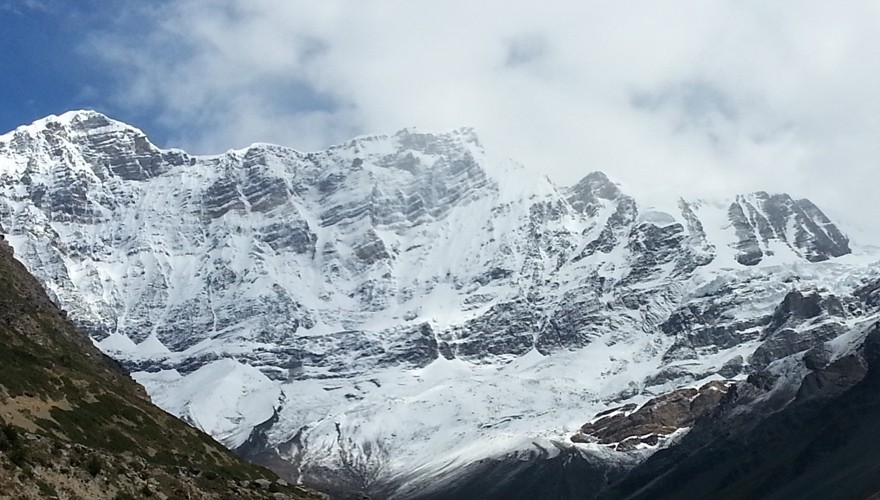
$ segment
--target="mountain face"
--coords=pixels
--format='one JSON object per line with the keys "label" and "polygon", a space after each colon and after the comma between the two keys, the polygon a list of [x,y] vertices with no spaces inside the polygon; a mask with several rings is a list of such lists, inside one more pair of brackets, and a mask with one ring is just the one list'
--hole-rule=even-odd
{"label": "mountain face", "polygon": [[571,488],[547,498],[587,498],[651,459],[656,450],[673,449],[722,407],[769,414],[789,406],[808,377],[857,352],[878,311],[867,289],[879,277],[871,255],[853,254],[847,237],[809,200],[761,192],[737,195],[726,201],[678,200],[662,207],[643,205],[598,171],[565,188],[516,164],[487,154],[471,129],[436,135],[403,130],[392,136],[362,137],[324,151],[305,153],[264,143],[210,157],[157,148],[137,129],[85,110],[45,119],[0,136],[0,223],[17,255],[102,350],[127,367],[159,406],[199,427],[242,454],[294,479],[341,492],[363,491],[379,497],[473,498],[504,494],[480,479],[491,477],[524,493],[523,476],[557,477]]}
{"label": "mountain face", "polygon": [[142,388],[91,343],[47,297],[40,284],[14,257],[8,243],[0,236],[0,379],[0,498],[30,499],[55,498],[196,498],[259,498],[318,499],[324,496],[282,483],[269,471],[241,460],[203,433],[150,404]]}

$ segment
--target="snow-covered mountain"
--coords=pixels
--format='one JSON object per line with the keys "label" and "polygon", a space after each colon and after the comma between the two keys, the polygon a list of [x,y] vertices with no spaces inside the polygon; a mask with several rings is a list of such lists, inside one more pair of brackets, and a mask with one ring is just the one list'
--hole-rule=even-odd
{"label": "snow-covered mountain", "polygon": [[535,172],[486,152],[470,128],[439,135],[404,130],[392,136],[367,136],[319,152],[305,153],[267,143],[208,157],[157,148],[137,129],[87,110],[52,116],[0,136],[0,225],[18,256],[101,349],[130,367],[156,403],[275,470],[320,486],[402,497],[417,496],[479,460],[506,456],[539,460],[570,452],[606,463],[633,464],[680,438],[693,423],[686,417],[645,428],[642,434],[619,430],[645,424],[639,407],[687,401],[756,377],[769,377],[764,392],[780,400],[812,370],[804,354],[822,352],[826,364],[852,353],[877,317],[877,305],[855,293],[879,279],[874,256],[854,252],[846,236],[812,202],[782,194],[732,194],[728,201],[675,200],[666,207],[644,206],[600,172],[589,173],[575,186],[561,187]]}

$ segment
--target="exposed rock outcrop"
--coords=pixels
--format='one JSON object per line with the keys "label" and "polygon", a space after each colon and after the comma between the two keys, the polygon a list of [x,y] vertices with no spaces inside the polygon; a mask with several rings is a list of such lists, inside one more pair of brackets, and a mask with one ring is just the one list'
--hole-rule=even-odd
{"label": "exposed rock outcrop", "polygon": [[714,410],[727,392],[731,381],[712,381],[700,387],[680,389],[651,399],[640,406],[630,404],[600,413],[595,420],[582,426],[579,432],[570,438],[574,442],[588,443],[595,442],[609,446],[618,451],[626,451],[637,449],[640,445],[655,446],[665,441],[675,432],[692,426],[696,420]]}

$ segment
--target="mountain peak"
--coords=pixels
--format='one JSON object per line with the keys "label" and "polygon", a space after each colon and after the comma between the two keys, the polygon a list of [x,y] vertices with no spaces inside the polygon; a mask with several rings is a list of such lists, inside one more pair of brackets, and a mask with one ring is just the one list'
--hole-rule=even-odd
{"label": "mountain peak", "polygon": [[473,128],[464,127],[446,132],[426,132],[416,129],[406,128],[397,132],[394,136],[401,148],[432,154],[436,154],[453,149],[460,149],[469,145],[481,148],[476,132]]}
{"label": "mountain peak", "polygon": [[782,242],[803,258],[812,262],[823,261],[833,257],[839,257],[850,253],[849,240],[816,205],[807,199],[795,199],[785,193],[770,194],[764,191],[759,191],[743,195],[738,195],[728,208],[728,215],[738,239],[736,247],[739,251],[737,261],[745,265],[752,265],[760,262],[765,256],[774,255],[773,242]]}
{"label": "mountain peak", "polygon": [[[5,154],[9,161],[2,162],[0,168],[20,174],[34,175],[42,169],[42,174],[48,175],[47,168],[61,167],[65,171],[90,172],[96,179],[104,179],[110,176],[141,180],[158,175],[166,170],[169,165],[180,165],[189,161],[189,156],[179,151],[166,151],[155,146],[141,130],[93,110],[74,110],[57,115],[51,115],[16,129],[0,137],[0,155]],[[61,177],[67,177],[70,173],[62,173]],[[68,158],[60,163],[57,158]]]}
{"label": "mountain peak", "polygon": [[125,123],[111,118],[97,111],[85,109],[67,111],[58,115],[52,114],[34,121],[30,124],[21,126],[1,136],[0,141],[9,139],[16,134],[25,133],[34,133],[45,130],[57,131],[63,128],[75,133],[88,134],[97,131],[106,131],[111,129],[120,130],[129,130],[142,136],[146,136],[141,130]]}
{"label": "mountain peak", "polygon": [[615,200],[624,195],[618,185],[610,180],[606,174],[600,171],[595,171],[588,174],[577,183],[568,189],[568,201],[574,209],[582,213],[593,215],[597,213],[598,207],[602,205],[602,200],[609,201]]}

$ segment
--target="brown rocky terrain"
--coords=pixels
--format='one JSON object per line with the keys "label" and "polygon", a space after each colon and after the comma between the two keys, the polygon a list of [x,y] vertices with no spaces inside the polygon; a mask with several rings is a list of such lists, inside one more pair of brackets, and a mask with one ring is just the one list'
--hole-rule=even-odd
{"label": "brown rocky terrain", "polygon": [[722,381],[712,381],[698,388],[686,388],[670,392],[651,399],[639,407],[634,403],[600,413],[595,420],[582,426],[579,432],[570,439],[575,442],[596,442],[609,445],[618,451],[626,451],[634,449],[640,444],[653,446],[664,440],[677,430],[691,426],[696,420],[717,407],[732,382]]}

